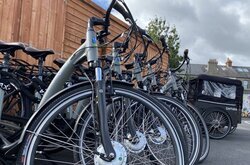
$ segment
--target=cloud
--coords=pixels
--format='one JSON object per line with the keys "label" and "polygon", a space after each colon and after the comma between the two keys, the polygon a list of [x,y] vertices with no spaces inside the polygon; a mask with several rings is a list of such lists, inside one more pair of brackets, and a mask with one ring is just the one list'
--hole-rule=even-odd
{"label": "cloud", "polygon": [[233,62],[233,65],[244,66],[250,66],[250,61],[249,63],[250,55],[249,51],[250,43],[250,1],[242,0],[233,1],[223,0],[163,0],[147,0],[141,1],[129,0],[125,0],[135,19],[139,25],[145,28],[150,20],[157,16],[165,18],[171,25],[175,25],[180,36],[181,44],[180,53],[186,48],[190,49],[190,56],[192,60],[192,63],[206,64],[210,58],[216,58],[221,63],[225,63],[227,57],[231,58]]}

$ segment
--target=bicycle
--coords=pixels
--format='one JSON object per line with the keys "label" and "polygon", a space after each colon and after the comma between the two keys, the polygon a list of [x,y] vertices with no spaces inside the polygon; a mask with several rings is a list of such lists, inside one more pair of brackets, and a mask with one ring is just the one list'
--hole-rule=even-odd
{"label": "bicycle", "polygon": [[181,69],[184,64],[186,63],[186,78],[187,76],[189,65],[190,60],[188,56],[188,51],[187,49],[184,51],[184,55],[182,63],[176,68],[174,69],[170,69],[169,72],[169,76],[167,80],[166,84],[163,85],[161,89],[160,89],[162,93],[166,93],[171,96],[175,97],[185,104],[195,117],[196,120],[201,129],[202,132],[203,142],[200,159],[199,158],[199,162],[203,162],[209,154],[210,146],[209,134],[207,126],[205,121],[203,117],[197,108],[191,104],[191,103],[188,99],[187,95],[189,90],[188,84],[189,84],[188,80],[183,80],[185,79],[181,77],[177,77],[176,72]]}
{"label": "bicycle", "polygon": [[[156,64],[158,60],[162,58],[163,52],[168,49],[167,48],[166,43],[165,44],[163,40],[163,46],[164,44],[163,50],[159,53],[159,57],[155,56],[146,62],[143,62],[142,59],[144,59],[145,54],[143,53],[139,54],[139,53],[135,54],[135,60],[132,64],[128,64],[126,68],[132,69],[133,67],[133,76],[137,83],[139,88],[143,89],[145,92],[149,92],[151,96],[155,97],[159,100],[166,106],[170,108],[171,112],[173,112],[176,116],[176,117],[181,124],[185,133],[188,145],[189,164],[195,164],[200,158],[202,142],[201,139],[201,129],[198,124],[193,114],[188,109],[185,105],[177,100],[171,97],[157,93],[156,94],[154,90],[157,85],[157,82],[155,74],[158,71],[153,72],[153,70],[152,65]],[[142,69],[145,65],[146,66],[148,71],[147,75],[143,77],[142,76]]]}

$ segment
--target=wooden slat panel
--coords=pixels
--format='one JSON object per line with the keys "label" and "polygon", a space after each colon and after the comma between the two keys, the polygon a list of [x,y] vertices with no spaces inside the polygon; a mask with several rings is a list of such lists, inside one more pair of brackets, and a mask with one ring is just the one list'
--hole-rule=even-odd
{"label": "wooden slat panel", "polygon": [[[105,10],[98,6],[90,0],[83,1],[78,0],[5,0],[0,0],[0,25],[5,25],[0,27],[0,40],[17,41],[24,42],[38,48],[43,49],[48,48],[53,49],[57,55],[49,56],[45,63],[53,66],[53,59],[57,57],[66,58],[74,52],[79,47],[81,39],[86,37],[87,20],[92,16],[101,17],[105,14]],[[119,34],[127,29],[129,26],[112,15],[109,29],[111,33],[107,38],[109,40],[115,37]],[[19,54],[17,58],[21,58],[31,63],[36,63],[36,61],[30,57],[24,54]],[[153,57],[156,53],[156,47],[150,46],[148,51],[149,57]],[[143,46],[141,43],[134,52],[143,52]],[[130,45],[132,46],[135,41],[134,37],[132,37]],[[112,48],[107,48],[106,53],[110,52]],[[116,41],[122,42],[124,38],[120,38]],[[95,27],[96,31],[100,30],[100,27]],[[166,61],[162,66],[166,67]],[[139,38],[138,43],[142,41]]]}
{"label": "wooden slat panel", "polygon": [[20,12],[21,11],[17,9],[18,4],[19,6],[20,1],[10,0],[6,1],[2,0],[0,2],[0,16],[1,21],[0,35],[0,39],[7,41],[13,41],[14,39],[14,35],[17,33],[14,33],[15,28],[14,27],[18,21],[19,18],[17,17],[16,13]]}
{"label": "wooden slat panel", "polygon": [[32,11],[31,21],[30,36],[29,43],[33,46],[37,47],[40,45],[38,44],[39,38],[39,32],[40,22],[41,16],[40,18],[41,13],[41,9],[42,1],[40,0],[33,0]]}
{"label": "wooden slat panel", "polygon": [[56,16],[55,12],[56,14],[57,2],[59,1],[51,0],[50,1],[49,7],[50,6],[48,13],[49,12],[48,24],[47,39],[46,47],[49,47],[47,48],[52,47],[50,46],[54,44],[54,37],[55,31],[56,29],[54,28],[56,23]]}
{"label": "wooden slat panel", "polygon": [[[30,42],[30,36],[31,24],[32,12],[33,0],[22,0],[21,11],[20,17],[21,15],[20,22],[20,26],[19,41],[21,41],[27,44],[31,43]],[[18,54],[17,58],[20,58],[30,63],[28,55],[24,54],[25,53],[22,53]]]}
{"label": "wooden slat panel", "polygon": [[48,38],[47,34],[48,30],[48,23],[50,22],[49,17],[49,8],[50,0],[43,0],[41,4],[40,9],[39,22],[35,22],[39,25],[38,38],[38,42],[37,47],[42,48],[46,48],[46,43],[48,39],[47,36]]}
{"label": "wooden slat panel", "polygon": [[[65,5],[64,1],[60,0],[23,0],[22,7],[20,27],[20,40],[30,45],[40,49],[45,49],[49,48],[54,50],[56,53],[56,55],[48,56],[45,64],[49,65],[53,65],[53,58],[60,57],[63,52],[64,29],[65,9]],[[31,63],[35,63],[37,62],[30,57],[27,57],[27,55],[22,54],[18,56],[25,59]]]}
{"label": "wooden slat panel", "polygon": [[[76,48],[80,45],[79,41],[82,37],[77,37],[78,36],[84,36],[86,29],[87,22],[90,17],[94,16],[98,17],[102,17],[105,12],[104,10],[95,5],[91,2],[83,2],[83,3],[76,0],[69,0],[68,3],[66,13],[67,11],[66,18],[65,39],[64,46],[65,44],[64,51],[65,53],[69,54],[73,53]],[[112,19],[110,29],[111,33],[108,37],[109,40],[115,37],[119,34],[127,29],[127,27],[124,23],[117,21],[117,19],[111,16]],[[137,52],[141,52],[142,50],[142,46],[139,46],[136,50]],[[110,53],[112,49],[108,49],[104,52],[109,53]],[[118,39],[118,41],[122,42],[123,40],[122,39]],[[76,36],[75,36],[76,33],[78,35]],[[83,27],[84,25],[84,29],[83,31]]]}
{"label": "wooden slat panel", "polygon": [[[3,10],[4,4],[4,0],[0,0],[0,25],[4,25],[2,24],[3,20]],[[3,26],[0,26],[0,35],[1,37],[1,33]],[[1,39],[1,38],[0,37],[0,39]]]}
{"label": "wooden slat panel", "polygon": [[21,12],[21,7],[20,7],[22,4],[22,0],[18,0],[20,1],[15,1],[15,3],[13,5],[15,13],[14,11],[13,16],[13,28],[12,32],[13,36],[12,40],[15,41],[19,41],[19,37],[20,29],[19,31],[20,27],[20,23],[21,17],[20,18]]}
{"label": "wooden slat panel", "polygon": [[20,26],[20,37],[19,37],[22,42],[29,43],[30,39],[30,35],[31,25],[32,12],[33,0],[23,0],[22,5],[21,17]]}
{"label": "wooden slat panel", "polygon": [[57,0],[58,2],[57,8],[56,10],[56,14],[55,12],[56,16],[55,31],[55,37],[54,48],[57,52],[61,52],[58,54],[62,54],[63,53],[63,49],[62,46],[63,48],[64,33],[65,29],[64,31],[65,25],[65,1],[62,2],[62,0]]}

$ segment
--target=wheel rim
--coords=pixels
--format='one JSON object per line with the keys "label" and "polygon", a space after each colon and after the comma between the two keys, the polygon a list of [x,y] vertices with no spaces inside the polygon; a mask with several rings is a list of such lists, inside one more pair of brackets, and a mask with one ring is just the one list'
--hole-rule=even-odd
{"label": "wheel rim", "polygon": [[230,132],[231,126],[231,121],[228,115],[222,112],[218,111],[214,111],[206,115],[205,119],[205,123],[206,122],[210,137],[215,139],[219,139],[223,138]]}
{"label": "wheel rim", "polygon": [[[125,148],[127,153],[126,158],[129,164],[137,164],[143,162],[148,165],[153,164],[172,164],[172,162],[175,162],[174,149],[171,143],[170,136],[169,139],[162,139],[161,144],[152,143],[152,136],[157,133],[152,133],[152,129],[156,132],[159,132],[155,129],[160,128],[161,133],[167,134],[167,132],[163,130],[162,126],[156,127],[158,128],[153,128],[152,127],[154,123],[160,122],[156,120],[154,122],[150,121],[150,117],[154,115],[154,114],[148,112],[145,108],[134,101],[130,100],[130,104],[132,105],[133,113],[133,117],[132,117],[137,129],[136,134],[137,140],[135,140],[135,137],[129,137],[125,126],[127,123],[127,118],[125,122],[123,118],[126,114],[121,114],[120,112],[125,110],[123,105],[125,103],[116,104],[116,106],[107,106],[111,109],[108,110],[113,112],[112,113],[108,113],[112,119],[109,122],[110,133],[110,137],[115,141],[119,142]],[[85,136],[87,134],[80,134],[80,138],[84,140],[80,143],[80,148],[85,148],[82,146],[94,146],[94,141],[90,142],[90,138]],[[90,155],[94,154],[85,150],[81,150],[81,160],[82,164],[86,164],[86,162],[91,163],[95,161],[90,159],[92,158],[86,159],[86,155]],[[93,132],[91,125],[87,126],[83,129],[89,129],[89,131],[82,131],[82,133],[87,132]],[[88,121],[91,123],[92,118],[90,117]],[[88,148],[92,151],[94,149]],[[111,163],[115,164],[113,161]],[[119,109],[119,112],[116,111]]]}

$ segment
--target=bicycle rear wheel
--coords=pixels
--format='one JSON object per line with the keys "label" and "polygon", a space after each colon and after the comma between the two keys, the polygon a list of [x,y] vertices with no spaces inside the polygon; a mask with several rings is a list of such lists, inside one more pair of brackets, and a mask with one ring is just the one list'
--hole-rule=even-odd
{"label": "bicycle rear wheel", "polygon": [[7,146],[7,142],[8,143],[11,143],[18,139],[24,125],[26,124],[27,120],[26,115],[29,111],[29,106],[31,103],[29,99],[23,95],[21,91],[20,90],[18,83],[11,79],[4,80],[9,83],[8,89],[4,91],[4,96],[2,104],[2,114],[0,122],[0,130],[1,134],[5,140],[6,144],[2,144]]}
{"label": "bicycle rear wheel", "polygon": [[[107,108],[110,136],[113,146],[116,152],[116,158],[110,162],[104,161],[101,157],[106,157],[96,124],[99,124],[93,114],[93,110],[91,104],[83,104],[82,101],[85,100],[92,101],[92,91],[91,86],[85,84],[71,87],[53,99],[49,104],[45,104],[41,110],[40,114],[27,131],[25,139],[21,147],[18,162],[19,164],[32,165],[46,164],[51,163],[70,164],[74,163],[83,164],[107,164],[111,163],[120,164],[133,164],[137,163],[142,164],[185,164],[185,153],[183,137],[181,138],[178,123],[174,117],[170,114],[163,113],[161,105],[158,105],[158,102],[147,95],[128,86],[114,85],[114,96],[107,100]],[[75,116],[75,126],[69,124],[65,113],[70,106]],[[60,153],[47,155],[46,150],[45,149],[59,147],[64,149]],[[59,119],[65,123],[62,125],[69,127],[68,132],[63,132],[56,122]],[[128,120],[132,121],[135,133],[135,136],[129,136],[133,131],[128,126]],[[122,100],[127,100],[125,105],[122,101],[115,102],[109,101],[118,97]],[[81,112],[75,109],[82,105]],[[133,113],[128,116],[128,110]],[[115,107],[119,109],[110,108],[108,107]],[[58,131],[50,131],[53,129]]]}

